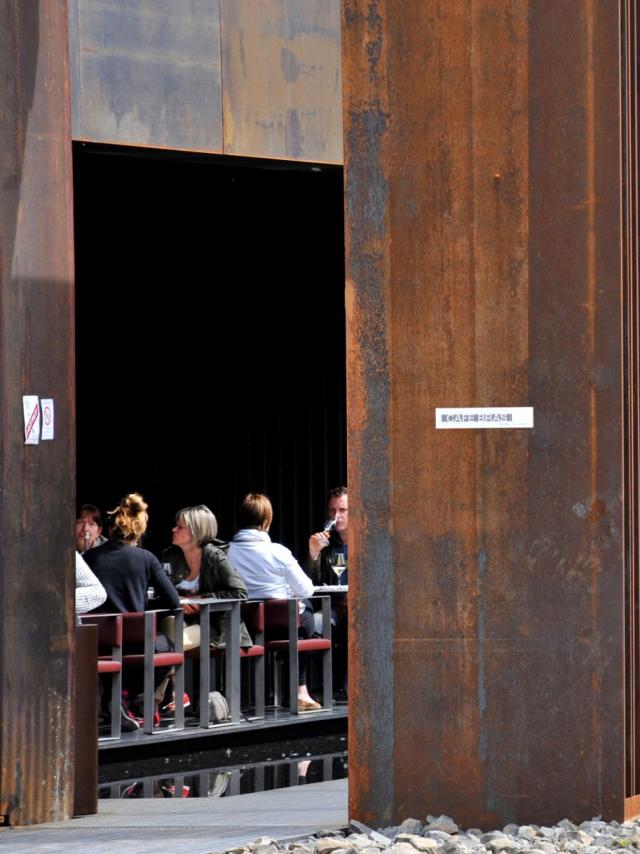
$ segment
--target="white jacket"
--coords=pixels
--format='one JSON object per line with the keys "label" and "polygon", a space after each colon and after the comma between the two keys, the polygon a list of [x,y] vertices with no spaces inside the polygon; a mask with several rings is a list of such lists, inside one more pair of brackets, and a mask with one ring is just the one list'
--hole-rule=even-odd
{"label": "white jacket", "polygon": [[94,609],[105,602],[108,593],[80,554],[76,550],[75,555],[75,592],[76,614],[85,613]]}
{"label": "white jacket", "polygon": [[240,574],[246,585],[250,599],[265,599],[303,597],[309,597],[313,595],[314,590],[312,581],[304,572],[293,556],[289,549],[280,544],[272,543],[268,532],[255,529],[241,529],[234,537],[229,546],[228,558],[232,565]]}

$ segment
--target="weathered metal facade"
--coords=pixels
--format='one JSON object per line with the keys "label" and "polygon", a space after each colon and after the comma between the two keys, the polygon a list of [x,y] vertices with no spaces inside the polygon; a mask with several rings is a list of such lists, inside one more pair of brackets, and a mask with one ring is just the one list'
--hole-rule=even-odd
{"label": "weathered metal facade", "polygon": [[[340,0],[256,0],[248,5],[226,0],[116,2],[112,0],[0,0],[0,316],[1,332],[0,393],[2,404],[0,491],[0,595],[2,599],[0,689],[0,823],[21,825],[71,816],[73,780],[73,570],[72,527],[75,504],[75,406],[72,187],[71,140],[341,164]],[[25,447],[21,397],[26,393],[55,398],[56,440]]]}
{"label": "weathered metal facade", "polygon": [[[352,500],[351,815],[374,824],[444,811],[465,826],[637,813],[637,424],[637,275],[635,3],[627,0],[342,0],[348,280],[349,484]],[[72,569],[70,536],[74,499],[73,248],[72,244],[70,139],[174,149],[340,163],[340,14],[337,0],[200,0],[189,2],[69,0],[70,35],[65,0],[0,0],[0,302],[1,344],[0,595],[2,599],[0,686],[0,815],[15,825],[69,815],[72,786]],[[434,431],[435,406],[534,405],[533,431]],[[56,398],[56,440],[36,446],[23,445],[22,394]]]}
{"label": "weathered metal facade", "polygon": [[342,163],[340,16],[340,0],[214,0],[145,0],[123,3],[118,0],[69,0],[74,139],[80,140],[204,152],[334,163]]}
{"label": "weathered metal facade", "polygon": [[[625,102],[629,4],[612,2],[393,0],[344,0],[343,39],[346,198],[350,491],[355,511],[351,665],[353,713],[350,719],[350,814],[372,824],[387,823],[409,816],[446,813],[465,826],[496,827],[509,821],[545,823],[635,812],[631,780],[625,785],[625,580],[638,569],[628,563],[625,533],[636,512],[625,489],[625,432],[635,435],[638,415],[627,413],[628,365],[638,360],[627,344],[628,294],[637,290],[635,261],[623,268],[623,236],[638,242],[625,213],[628,197],[635,199],[635,175],[621,167],[623,134],[635,117]],[[435,430],[435,406],[533,405],[534,430]]]}
{"label": "weathered metal facade", "polygon": [[[0,11],[0,393],[2,425],[0,431],[0,650],[0,815],[4,823],[26,824],[70,816],[73,787],[72,655],[74,614],[73,595],[73,549],[69,530],[74,515],[74,431],[73,252],[70,111],[65,0],[1,0]],[[56,407],[56,440],[24,445],[23,394],[54,398]]]}

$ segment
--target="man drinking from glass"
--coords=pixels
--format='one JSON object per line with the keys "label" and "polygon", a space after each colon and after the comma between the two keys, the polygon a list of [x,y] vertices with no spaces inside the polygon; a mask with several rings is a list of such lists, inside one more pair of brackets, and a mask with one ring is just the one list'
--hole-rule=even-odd
{"label": "man drinking from glass", "polygon": [[[322,530],[311,535],[309,539],[308,554],[303,566],[315,585],[348,586],[348,495],[346,487],[342,486],[331,490],[328,496],[328,505],[327,520]],[[334,650],[333,658],[334,666],[334,695],[337,701],[346,700],[347,694],[347,622],[348,616],[347,603],[348,595],[346,591],[343,595],[339,593],[332,593],[332,619]]]}

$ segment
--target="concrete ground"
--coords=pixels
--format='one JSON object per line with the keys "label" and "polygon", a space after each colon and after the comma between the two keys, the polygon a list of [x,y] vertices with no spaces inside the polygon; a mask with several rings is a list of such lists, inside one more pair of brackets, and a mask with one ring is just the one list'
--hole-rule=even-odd
{"label": "concrete ground", "polygon": [[18,854],[30,852],[77,854],[113,854],[119,850],[128,854],[207,854],[243,845],[262,835],[280,839],[308,835],[322,828],[335,829],[347,825],[347,779],[222,798],[100,800],[98,815],[26,828],[0,828],[0,850]]}

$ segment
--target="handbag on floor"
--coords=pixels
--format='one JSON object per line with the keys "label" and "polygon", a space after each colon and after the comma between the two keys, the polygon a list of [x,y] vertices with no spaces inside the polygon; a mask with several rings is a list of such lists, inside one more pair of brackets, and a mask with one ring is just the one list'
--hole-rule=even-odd
{"label": "handbag on floor", "polygon": [[210,722],[215,723],[222,722],[230,720],[230,710],[225,697],[219,691],[209,692],[209,718]]}

